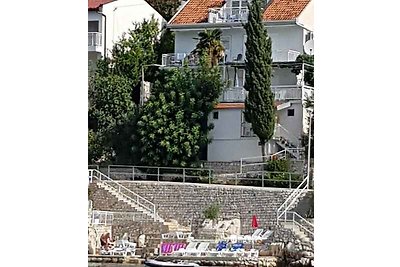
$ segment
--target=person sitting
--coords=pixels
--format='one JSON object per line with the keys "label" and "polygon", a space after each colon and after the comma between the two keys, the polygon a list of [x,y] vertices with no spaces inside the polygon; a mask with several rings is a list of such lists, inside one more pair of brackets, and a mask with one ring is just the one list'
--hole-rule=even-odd
{"label": "person sitting", "polygon": [[107,233],[101,235],[100,239],[101,247],[106,251],[108,251],[112,246],[112,242],[113,242],[110,236],[110,233],[107,232]]}

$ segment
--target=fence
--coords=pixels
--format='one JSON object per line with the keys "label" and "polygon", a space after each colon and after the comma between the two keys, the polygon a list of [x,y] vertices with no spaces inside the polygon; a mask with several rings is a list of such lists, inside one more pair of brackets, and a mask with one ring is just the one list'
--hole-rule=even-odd
{"label": "fence", "polygon": [[183,168],[165,167],[143,166],[110,165],[109,165],[107,169],[107,176],[115,180],[142,180],[159,181],[192,182],[196,182],[211,183],[212,178],[214,173],[212,169],[200,168]]}
{"label": "fence", "polygon": [[89,213],[91,220],[91,224],[100,225],[117,225],[122,223],[131,221],[133,222],[154,221],[150,217],[140,212],[123,212],[109,211],[105,211],[93,210],[93,211]]}

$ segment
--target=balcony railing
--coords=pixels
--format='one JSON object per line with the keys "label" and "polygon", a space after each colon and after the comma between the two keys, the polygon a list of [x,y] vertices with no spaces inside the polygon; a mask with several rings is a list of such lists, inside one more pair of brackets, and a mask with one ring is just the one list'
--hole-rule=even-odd
{"label": "balcony railing", "polygon": [[272,52],[272,56],[273,62],[291,62],[296,61],[296,59],[301,53],[297,51],[293,50],[273,50]]}
{"label": "balcony railing", "polygon": [[[179,67],[183,66],[186,61],[189,66],[196,66],[200,64],[199,59],[196,55],[189,53],[170,53],[168,54],[163,54],[162,57],[162,64],[163,66],[172,67]],[[225,62],[225,58],[220,59],[220,64],[224,64]]]}
{"label": "balcony railing", "polygon": [[225,89],[219,99],[220,102],[244,102],[247,94],[247,91],[242,87],[231,87],[233,88],[229,88]]}
{"label": "balcony railing", "polygon": [[102,34],[98,32],[89,32],[88,35],[88,47],[90,51],[101,51],[102,43]]}
{"label": "balcony railing", "polygon": [[294,85],[283,85],[281,86],[271,86],[271,90],[274,94],[275,96],[275,100],[301,100],[302,98],[302,87],[300,86]]}
{"label": "balcony railing", "polygon": [[247,22],[248,16],[248,8],[246,7],[224,7],[220,8],[213,8],[209,9],[208,18],[208,22],[211,23],[215,23],[236,22]]}

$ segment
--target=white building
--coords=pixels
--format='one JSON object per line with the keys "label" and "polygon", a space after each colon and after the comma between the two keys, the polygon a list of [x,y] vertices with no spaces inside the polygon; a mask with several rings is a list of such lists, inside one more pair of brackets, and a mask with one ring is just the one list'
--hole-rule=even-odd
{"label": "white building", "polygon": [[159,13],[144,0],[88,0],[88,50],[89,68],[93,67],[97,59],[107,55],[108,51],[111,50],[115,42],[117,42],[124,33],[128,32],[129,29],[133,29],[133,23],[141,22],[145,19],[149,19],[153,16],[159,22],[160,28],[165,24],[165,21]]}
{"label": "white building", "polygon": [[[206,29],[213,29],[217,28],[222,30],[222,41],[225,47],[225,57],[221,65],[224,79],[230,81],[230,86],[224,91],[219,103],[209,117],[209,122],[214,123],[215,127],[211,133],[212,143],[208,146],[207,161],[237,161],[245,157],[261,156],[261,150],[258,144],[258,138],[251,132],[251,125],[245,122],[243,115],[245,94],[243,87],[244,81],[244,68],[246,32],[241,24],[247,20],[248,11],[247,6],[249,0],[188,0],[166,26],[175,32],[175,54],[163,55],[163,65],[180,66],[183,60],[196,46],[198,33]],[[284,143],[289,142],[291,147],[297,147],[301,146],[300,138],[303,133],[305,113],[302,103],[306,93],[310,93],[313,88],[305,85],[301,74],[296,76],[290,69],[299,54],[304,53],[304,44],[313,37],[313,0],[270,0],[263,14],[268,33],[272,40],[273,75],[271,88],[275,94],[277,110],[277,122],[275,138],[268,146],[269,154],[290,147]]]}

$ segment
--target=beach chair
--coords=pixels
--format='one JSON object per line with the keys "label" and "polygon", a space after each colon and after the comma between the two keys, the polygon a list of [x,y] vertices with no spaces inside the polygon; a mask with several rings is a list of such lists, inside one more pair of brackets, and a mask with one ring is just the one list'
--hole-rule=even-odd
{"label": "beach chair", "polygon": [[195,257],[201,256],[201,255],[206,253],[207,250],[210,243],[208,242],[201,242],[196,249],[194,249],[190,251],[187,250],[184,255],[185,256],[197,256]]}
{"label": "beach chair", "polygon": [[179,248],[179,249],[173,252],[172,253],[173,256],[183,256],[188,252],[196,251],[197,245],[200,243],[198,242],[191,242],[185,247]]}

